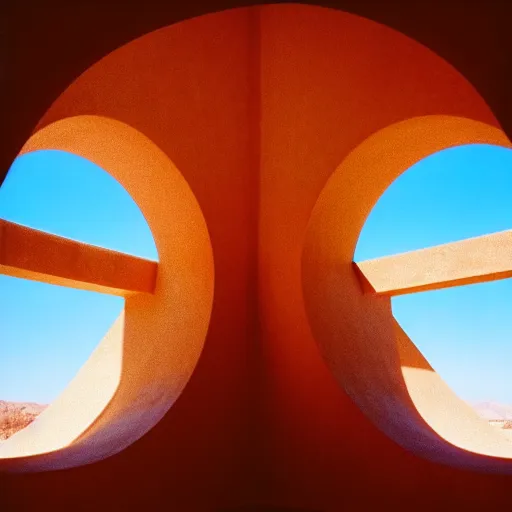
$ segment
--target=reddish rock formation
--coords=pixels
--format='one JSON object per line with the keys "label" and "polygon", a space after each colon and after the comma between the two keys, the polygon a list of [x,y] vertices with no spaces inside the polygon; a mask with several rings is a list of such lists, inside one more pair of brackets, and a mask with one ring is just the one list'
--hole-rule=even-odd
{"label": "reddish rock formation", "polygon": [[35,403],[9,402],[0,400],[0,441],[6,440],[14,434],[29,425],[47,406]]}

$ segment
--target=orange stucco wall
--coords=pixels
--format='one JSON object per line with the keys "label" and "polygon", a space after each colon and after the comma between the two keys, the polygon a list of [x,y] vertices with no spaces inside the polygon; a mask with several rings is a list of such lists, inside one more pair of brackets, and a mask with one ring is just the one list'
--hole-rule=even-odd
{"label": "orange stucco wall", "polygon": [[39,124],[39,128],[66,117],[85,114],[111,117],[138,129],[168,155],[190,185],[204,215],[212,243],[215,266],[215,293],[210,327],[201,358],[185,390],[163,420],[143,438],[119,454],[95,464],[61,472],[0,477],[9,510],[23,510],[37,502],[51,502],[53,510],[129,509],[218,510],[255,503],[323,511],[384,509],[419,510],[449,506],[467,510],[500,503],[509,495],[509,477],[466,472],[429,462],[403,449],[383,434],[345,394],[322,357],[308,322],[302,293],[301,262],[304,239],[310,215],[324,185],[349,152],[375,132],[391,124],[417,116],[442,115],[466,117],[498,126],[490,110],[465,78],[423,46],[383,26],[345,13],[298,5],[283,5],[228,11],[183,22],[151,34],[113,52],[88,70],[57,100]]}
{"label": "orange stucco wall", "polygon": [[[98,507],[97,499],[101,497],[101,505],[117,511],[125,507],[157,509],[163,492],[167,495],[166,506],[180,510],[199,508],[207,510],[212,503],[237,503],[244,502],[249,482],[245,477],[245,453],[253,449],[248,432],[252,424],[250,390],[254,359],[256,300],[256,213],[257,197],[254,193],[257,176],[251,134],[246,127],[254,125],[251,97],[254,83],[248,57],[253,51],[249,34],[252,29],[247,10],[226,12],[223,16],[198,18],[169,30],[161,30],[113,53],[87,72],[65,92],[40,123],[41,127],[64,117],[83,114],[111,117],[137,129],[166,153],[186,179],[198,201],[206,221],[213,249],[215,280],[214,302],[207,340],[195,372],[182,395],[166,416],[148,436],[105,464],[24,477],[8,477],[7,491],[4,495],[9,507],[28,508],[37,493],[45,501],[54,501],[55,484],[61,489],[56,507],[71,510],[90,510]],[[26,490],[22,493],[17,492],[18,484]],[[96,482],[91,493],[91,477]]]}
{"label": "orange stucco wall", "polygon": [[[493,123],[492,116],[470,86],[447,64],[439,61],[432,53],[386,28],[326,10],[300,9],[287,14],[285,23],[279,7],[263,10],[262,89],[262,143],[260,253],[261,303],[267,410],[273,429],[269,441],[274,458],[269,473],[269,486],[278,497],[286,486],[288,498],[302,494],[298,501],[326,509],[340,503],[360,504],[361,508],[381,502],[393,503],[397,495],[407,494],[425,478],[434,479],[438,495],[449,493],[447,470],[416,459],[392,443],[365,420],[361,413],[339,389],[321,358],[305,318],[300,279],[300,260],[306,227],[312,209],[327,179],[350,151],[372,133],[387,125],[410,117],[431,114],[461,115]],[[420,500],[434,499],[431,493],[408,494],[417,508]],[[451,478],[461,477],[461,473],[451,473]]]}

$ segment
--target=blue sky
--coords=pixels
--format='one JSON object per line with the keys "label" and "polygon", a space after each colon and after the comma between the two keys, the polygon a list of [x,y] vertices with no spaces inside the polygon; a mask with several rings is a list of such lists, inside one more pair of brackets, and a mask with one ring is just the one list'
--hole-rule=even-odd
{"label": "blue sky", "polygon": [[[393,183],[376,205],[363,229],[355,254],[356,261],[413,250],[512,228],[512,151],[485,145],[475,145],[450,149],[436,154],[416,164]],[[94,349],[124,306],[122,298],[0,276],[0,400],[50,402],[63,390]],[[121,185],[102,169],[79,157],[59,151],[40,151],[22,156],[15,161],[0,191],[0,218],[70,238],[151,259],[158,259],[151,232],[140,211]],[[512,359],[512,279],[403,296],[393,298],[393,312],[402,326],[438,372],[462,398],[475,401],[492,400],[512,404],[512,387],[509,376]]]}
{"label": "blue sky", "polygon": [[[384,256],[505,230],[512,229],[512,150],[485,145],[472,145],[449,149],[435,154],[419,162],[404,173],[387,189],[372,211],[362,231],[356,250],[355,261]],[[499,281],[400,296],[392,299],[393,313],[401,325],[432,365],[461,398],[472,401],[490,400],[512,404],[512,278]]]}
{"label": "blue sky", "polygon": [[[63,390],[87,359],[122,310],[124,298],[44,284],[0,275],[0,400],[49,403]],[[21,156],[15,160],[0,191],[0,218],[69,238],[154,260],[159,260],[151,232],[140,210],[122,186],[101,168],[78,156],[59,151],[39,151]]]}

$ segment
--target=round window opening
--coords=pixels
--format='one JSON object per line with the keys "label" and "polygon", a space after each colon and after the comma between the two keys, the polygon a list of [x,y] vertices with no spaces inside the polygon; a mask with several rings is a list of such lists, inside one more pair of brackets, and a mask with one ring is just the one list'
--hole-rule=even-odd
{"label": "round window opening", "polygon": [[455,417],[463,436],[475,436],[475,423],[463,420],[472,413],[486,426],[494,427],[496,434],[496,455],[512,458],[512,383],[510,379],[509,363],[512,359],[512,278],[512,209],[509,204],[512,187],[512,151],[506,148],[487,145],[466,145],[447,149],[429,156],[414,165],[392,183],[373,208],[360,234],[354,258],[367,283],[377,294],[390,297],[393,315],[403,332],[424,356],[425,362],[419,366],[413,359],[402,359],[402,373],[414,403],[434,429],[444,432],[441,415],[434,416],[424,393],[419,393],[412,382],[422,380],[433,389],[443,387],[443,395],[434,393],[430,397],[431,401],[445,400],[453,405],[452,392],[468,406],[467,415]]}
{"label": "round window opening", "polygon": [[371,135],[347,156],[332,175],[320,195],[308,223],[302,257],[302,281],[305,307],[313,336],[338,383],[378,429],[407,450],[435,462],[466,469],[509,473],[512,469],[512,446],[509,433],[490,422],[484,410],[489,403],[502,402],[507,409],[509,389],[503,359],[509,351],[510,315],[506,315],[511,273],[510,256],[512,249],[511,218],[507,197],[512,181],[510,174],[512,154],[510,141],[499,128],[469,119],[447,116],[424,116],[395,123]]}
{"label": "round window opening", "polygon": [[[78,252],[103,248],[105,256],[121,258],[116,267],[123,266],[123,255],[138,257],[127,261],[141,264],[140,272],[156,272],[157,251],[151,231],[139,208],[119,183],[106,172],[88,160],[64,151],[44,150],[25,154],[15,160],[0,191],[0,216],[8,233],[23,235],[41,245],[33,247],[32,275],[25,269],[4,267],[0,280],[0,316],[2,327],[2,356],[0,362],[0,456],[5,441],[32,423],[52,402],[57,402],[69,384],[88,360],[124,310],[124,298],[120,291],[115,295],[91,291],[98,284],[95,268],[91,268],[90,281],[69,283],[73,288],[66,287],[66,282],[51,284],[59,277],[70,276],[80,270],[66,255],[67,247],[75,241],[74,250]],[[36,274],[38,254],[34,250],[45,251],[45,244],[55,244],[56,257],[51,261],[51,253],[46,259],[46,267],[53,275]],[[117,387],[120,375],[118,370],[96,385],[106,389],[111,396]],[[34,428],[28,435],[38,436]],[[52,239],[44,234],[56,235]]]}
{"label": "round window opening", "polygon": [[35,133],[23,148],[1,190],[1,267],[3,290],[3,325],[7,325],[3,346],[7,368],[0,381],[4,410],[17,410],[18,424],[12,421],[0,442],[0,470],[16,472],[50,471],[89,464],[118,453],[143,436],[163,418],[183,390],[195,368],[206,337],[213,300],[213,257],[207,227],[199,205],[184,178],[165,154],[149,138],[122,122],[99,116],[78,116],[54,122]]}

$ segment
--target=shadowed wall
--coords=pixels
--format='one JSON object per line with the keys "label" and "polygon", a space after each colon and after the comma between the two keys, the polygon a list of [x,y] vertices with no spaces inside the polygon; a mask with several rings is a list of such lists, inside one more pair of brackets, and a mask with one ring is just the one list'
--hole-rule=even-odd
{"label": "shadowed wall", "polygon": [[419,510],[440,505],[469,509],[503,503],[508,495],[509,478],[467,472],[427,462],[396,445],[371,423],[341,389],[322,358],[310,328],[303,303],[301,259],[307,224],[314,206],[327,180],[350,152],[373,133],[389,125],[417,116],[444,115],[465,117],[500,126],[483,99],[461,74],[426,48],[387,27],[344,13],[316,7],[290,5],[234,10],[194,19],[152,33],[111,53],[88,70],[61,95],[38,124],[37,129],[72,115],[99,115],[122,121],[151,139],[172,160],[196,196],[209,229],[215,266],[215,291],[211,323],[202,356],[186,389],[163,420],[147,435],[121,453],[96,464],[66,471],[21,476],[1,475],[0,481],[7,510],[22,510],[42,501],[51,503],[54,510],[75,510],[136,508],[190,510],[219,510],[256,503],[316,510],[364,510],[374,506]]}

